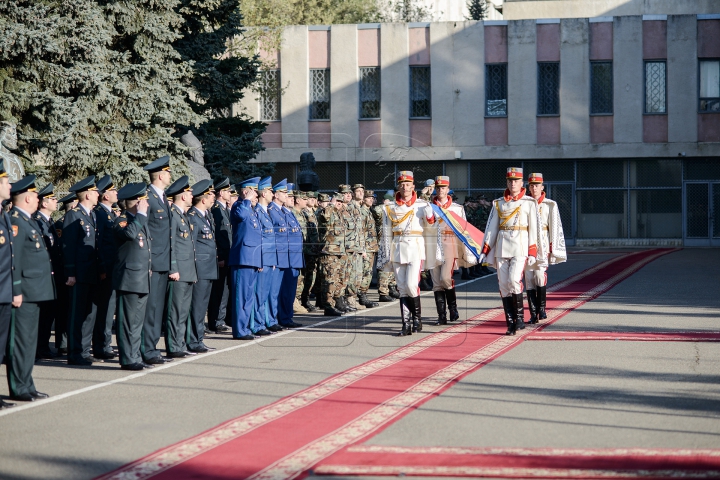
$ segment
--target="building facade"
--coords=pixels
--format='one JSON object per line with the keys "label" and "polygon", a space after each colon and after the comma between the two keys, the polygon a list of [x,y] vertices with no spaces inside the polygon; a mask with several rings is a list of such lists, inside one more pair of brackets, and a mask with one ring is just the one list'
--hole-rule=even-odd
{"label": "building facade", "polygon": [[269,124],[263,139],[266,149],[254,161],[277,164],[278,173],[294,178],[301,152],[313,151],[323,189],[335,188],[338,183],[361,182],[376,190],[392,188],[395,170],[414,169],[417,179],[449,174],[457,197],[484,194],[489,198],[501,194],[507,165],[545,173],[550,197],[559,202],[570,244],[617,244],[720,245],[720,15],[702,14],[411,24],[296,26],[285,28],[281,51],[261,54],[275,67],[264,72],[259,96],[250,93],[238,108]]}

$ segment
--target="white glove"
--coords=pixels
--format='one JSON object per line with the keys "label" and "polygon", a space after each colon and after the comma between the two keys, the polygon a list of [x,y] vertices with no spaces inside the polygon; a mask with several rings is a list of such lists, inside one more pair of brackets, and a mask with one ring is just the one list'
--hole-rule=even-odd
{"label": "white glove", "polygon": [[527,259],[527,265],[530,266],[534,265],[536,262],[536,257],[534,256],[529,256]]}
{"label": "white glove", "polygon": [[482,265],[485,262],[486,258],[486,254],[482,252],[478,259],[478,265]]}

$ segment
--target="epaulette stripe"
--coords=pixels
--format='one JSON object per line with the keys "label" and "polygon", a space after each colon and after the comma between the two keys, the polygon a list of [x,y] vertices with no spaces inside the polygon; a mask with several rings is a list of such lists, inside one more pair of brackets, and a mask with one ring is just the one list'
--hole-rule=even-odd
{"label": "epaulette stripe", "polygon": [[21,280],[20,280],[13,282],[13,285],[17,285],[21,284]]}

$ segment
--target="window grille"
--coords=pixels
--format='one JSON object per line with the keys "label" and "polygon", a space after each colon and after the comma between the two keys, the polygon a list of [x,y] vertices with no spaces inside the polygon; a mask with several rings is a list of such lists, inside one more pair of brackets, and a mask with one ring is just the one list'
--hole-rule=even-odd
{"label": "window grille", "polygon": [[360,103],[360,118],[366,119],[375,118],[380,118],[380,100],[381,96],[380,85],[380,71],[379,67],[360,67],[359,99]]}
{"label": "window grille", "polygon": [[714,60],[710,61],[699,61],[700,75],[699,112],[711,112],[715,113],[720,112],[720,60]]}
{"label": "window grille", "polygon": [[271,121],[280,120],[280,75],[279,70],[269,70],[261,72],[261,93],[260,98],[261,120]]}
{"label": "window grille", "polygon": [[410,67],[410,118],[431,118],[431,93],[430,66],[421,66],[419,67]]}
{"label": "window grille", "polygon": [[310,103],[309,120],[330,120],[330,69],[310,69]]}
{"label": "window grille", "polygon": [[559,75],[560,77],[559,63],[555,62],[551,63],[538,63],[538,115],[559,115]]}
{"label": "window grille", "polygon": [[653,61],[645,63],[645,113],[666,113],[666,61]]}
{"label": "window grille", "polygon": [[486,116],[491,117],[498,117],[507,116],[507,64],[486,64],[485,71]]}
{"label": "window grille", "polygon": [[590,114],[613,114],[613,81],[612,62],[591,62],[591,103]]}

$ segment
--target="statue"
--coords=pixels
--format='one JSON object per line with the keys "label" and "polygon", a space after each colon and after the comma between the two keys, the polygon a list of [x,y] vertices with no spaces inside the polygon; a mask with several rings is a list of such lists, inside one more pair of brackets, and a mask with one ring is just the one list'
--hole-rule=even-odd
{"label": "statue", "polygon": [[211,179],[210,174],[204,166],[204,154],[201,143],[190,129],[188,129],[187,133],[181,136],[180,140],[185,146],[189,147],[188,159],[186,159],[191,175],[195,182],[206,179]]}
{"label": "statue", "polygon": [[17,155],[13,154],[10,150],[17,150],[17,134],[15,124],[3,120],[0,124],[0,156],[4,161],[4,167],[8,174],[10,183],[16,182],[25,176],[25,172],[22,163]]}
{"label": "statue", "polygon": [[315,158],[312,152],[306,152],[300,155],[300,171],[297,176],[297,182],[298,186],[301,191],[315,191],[319,190],[319,177],[317,173],[313,171],[316,163]]}

